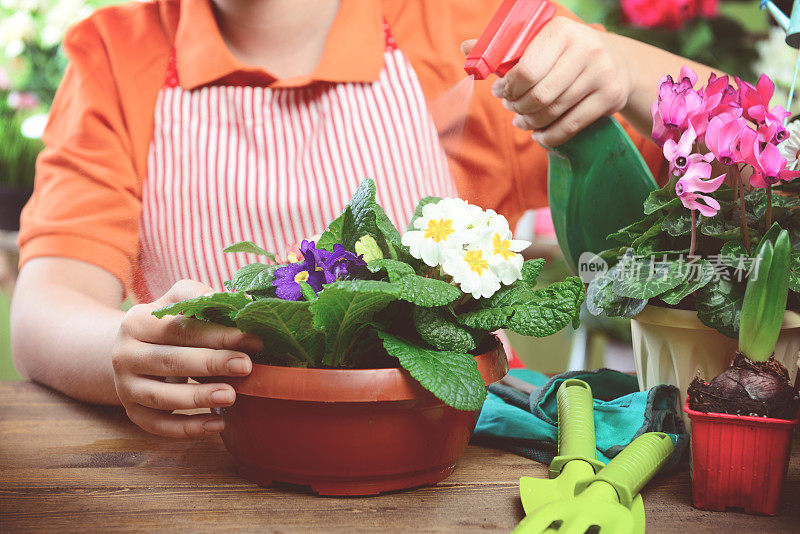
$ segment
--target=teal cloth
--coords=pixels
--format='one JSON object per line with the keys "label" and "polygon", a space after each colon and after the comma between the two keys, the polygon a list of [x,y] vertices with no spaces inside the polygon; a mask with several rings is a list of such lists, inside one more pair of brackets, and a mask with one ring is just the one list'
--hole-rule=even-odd
{"label": "teal cloth", "polygon": [[540,388],[530,395],[501,383],[490,386],[487,400],[480,414],[474,436],[474,441],[507,450],[549,464],[557,453],[557,410],[556,393],[561,383],[568,378],[576,378],[586,381],[593,390],[597,459],[606,463],[637,437],[645,432],[655,431],[666,432],[671,436],[676,447],[670,463],[675,466],[683,459],[689,438],[682,419],[677,410],[678,390],[675,386],[662,385],[640,393],[636,377],[608,369],[564,373],[549,379],[543,374],[525,369],[512,369],[510,375]]}

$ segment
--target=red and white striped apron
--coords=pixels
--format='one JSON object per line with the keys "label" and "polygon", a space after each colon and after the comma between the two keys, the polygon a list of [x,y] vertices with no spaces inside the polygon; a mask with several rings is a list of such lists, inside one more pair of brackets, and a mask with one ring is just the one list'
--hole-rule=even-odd
{"label": "red and white striped apron", "polygon": [[404,54],[397,48],[386,25],[384,66],[377,81],[369,83],[316,83],[306,87],[277,89],[245,86],[208,86],[188,91],[180,87],[173,55],[164,87],[160,90],[155,111],[154,132],[149,152],[147,176],[143,185],[140,263],[147,293],[139,298],[157,298],[183,277],[201,281],[219,290],[238,268],[259,258],[251,255],[221,253],[225,246],[247,239],[281,255],[288,246],[320,232],[340,213],[362,179],[373,178],[377,183],[378,199],[395,225],[404,229],[419,198],[427,195],[456,196],[456,190],[417,76]]}

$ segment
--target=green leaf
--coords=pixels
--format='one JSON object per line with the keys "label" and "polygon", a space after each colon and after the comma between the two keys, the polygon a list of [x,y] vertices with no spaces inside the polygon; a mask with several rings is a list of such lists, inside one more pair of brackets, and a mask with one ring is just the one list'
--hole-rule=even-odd
{"label": "green leaf", "polygon": [[225,282],[224,285],[229,289],[235,291],[257,292],[260,293],[275,291],[272,282],[275,278],[274,272],[285,265],[269,265],[258,263],[253,263],[244,266],[235,273],[231,280]]}
{"label": "green leaf", "polygon": [[[800,208],[800,198],[794,196],[790,196],[778,194],[772,194],[773,218],[779,217],[788,211],[795,209]],[[766,213],[767,201],[766,195],[763,195],[757,200],[753,209],[754,214],[760,219]]]}
{"label": "green leaf", "polygon": [[422,339],[427,343],[438,350],[448,350],[463,353],[470,352],[476,348],[475,340],[468,330],[456,324],[452,312],[444,308],[433,308],[415,307],[413,311],[414,324]]}
{"label": "green leaf", "polygon": [[417,305],[425,307],[435,307],[448,305],[461,297],[463,293],[460,289],[444,281],[436,279],[423,277],[415,274],[404,276],[396,280],[395,284],[400,288],[400,298]]}
{"label": "green leaf", "polygon": [[657,220],[650,225],[641,235],[637,237],[632,241],[631,245],[634,249],[638,249],[642,245],[647,242],[653,239],[658,237],[662,232],[662,224],[663,220]]}
{"label": "green leaf", "polygon": [[640,258],[628,256],[620,262],[618,272],[613,284],[613,290],[617,295],[639,299],[648,299],[658,296],[680,284],[686,278],[686,273],[682,271],[682,262],[674,260],[660,261],[652,261],[656,258]]}
{"label": "green leaf", "polygon": [[402,239],[398,230],[388,217],[383,209],[379,204],[375,203],[376,222],[377,226],[383,237],[386,245],[388,256],[393,259],[399,259],[405,261],[409,261],[413,259],[408,248],[401,243]]}
{"label": "green leaf", "polygon": [[740,227],[732,222],[720,216],[708,217],[701,216],[697,226],[703,235],[719,239],[728,240],[736,239],[741,233]]}
{"label": "green leaf", "polygon": [[355,342],[360,329],[366,326],[375,314],[400,297],[400,290],[393,284],[381,281],[360,280],[356,281],[340,281],[328,284],[311,305],[314,327],[325,334],[325,356],[323,361],[326,365],[337,366],[347,355],[350,348]]}
{"label": "green leaf", "polygon": [[704,259],[686,265],[687,275],[686,279],[675,287],[661,294],[659,298],[668,304],[673,305],[677,305],[687,296],[694,293],[699,289],[703,287],[711,281],[716,272],[712,263]]}
{"label": "green leaf", "polygon": [[306,301],[312,302],[316,301],[318,297],[317,294],[311,286],[307,281],[300,281],[298,284],[301,290],[301,294],[302,294]]}
{"label": "green leaf", "polygon": [[591,314],[597,316],[603,314],[612,317],[632,318],[643,310],[648,303],[648,299],[635,299],[618,295],[613,291],[613,283],[618,271],[619,263],[603,275],[596,278],[589,284],[586,297],[587,308]]}
{"label": "green leaf", "polygon": [[738,241],[728,241],[722,246],[719,257],[720,262],[726,266],[736,269],[742,269],[742,260],[750,257],[742,242]]}
{"label": "green leaf", "polygon": [[376,185],[370,178],[362,181],[350,200],[349,205],[352,216],[345,217],[343,225],[343,240],[342,245],[348,250],[354,250],[355,243],[365,235],[370,235],[376,238],[383,236],[378,228],[376,212]]}
{"label": "green leaf", "polygon": [[466,411],[474,411],[481,408],[486,398],[486,387],[475,360],[471,355],[450,351],[439,351],[423,348],[381,331],[377,333],[382,340],[384,347],[389,354],[397,358],[401,366],[427,390],[453,408]]}
{"label": "green leaf", "polygon": [[686,212],[675,212],[667,215],[662,222],[662,227],[665,232],[674,237],[686,235],[691,233],[691,218]]}
{"label": "green leaf", "polygon": [[779,233],[774,245],[769,238],[759,246],[756,257],[758,262],[757,269],[748,279],[742,305],[739,339],[739,350],[755,361],[766,362],[773,353],[780,331],[783,317],[785,312],[789,285],[791,246],[788,232],[784,230]]}
{"label": "green leaf", "polygon": [[212,295],[199,297],[179,302],[156,310],[151,313],[159,319],[169,315],[180,315],[218,323],[233,327],[233,318],[238,311],[251,303],[252,299],[244,292],[236,293],[216,293]]}
{"label": "green leaf", "polygon": [[458,316],[458,321],[468,327],[486,331],[492,331],[502,328],[507,328],[523,335],[529,335],[537,337],[544,337],[557,332],[572,322],[573,318],[578,314],[585,297],[585,288],[583,283],[578,277],[570,277],[563,281],[554,283],[548,287],[531,291],[528,298],[523,302],[495,307],[477,309]]}
{"label": "green leaf", "polygon": [[229,246],[222,250],[226,253],[248,253],[263,256],[265,256],[272,261],[276,261],[276,257],[274,253],[269,252],[249,241],[244,241]]}
{"label": "green leaf", "polygon": [[493,308],[497,308],[527,303],[536,298],[535,288],[523,280],[518,280],[510,285],[502,287],[489,298],[478,301],[478,308],[482,309]]}
{"label": "green leaf", "polygon": [[408,225],[407,230],[414,230],[414,224],[415,220],[422,216],[422,211],[425,205],[438,202],[442,200],[440,197],[428,196],[422,198],[418,203],[415,209],[415,211]]}
{"label": "green leaf", "polygon": [[536,282],[545,264],[545,259],[540,258],[524,261],[521,271],[522,280],[532,287],[536,285]]}
{"label": "green leaf", "polygon": [[377,260],[373,260],[367,263],[367,267],[370,272],[376,273],[382,271],[380,270],[386,271],[388,277],[391,282],[395,282],[400,278],[407,275],[414,275],[415,273],[414,268],[405,263],[396,260],[388,259],[381,259]]}
{"label": "green leaf", "polygon": [[328,251],[333,251],[333,244],[342,244],[344,240],[343,232],[345,219],[352,216],[351,210],[349,206],[346,206],[344,212],[330,223],[319,239],[315,246]]}
{"label": "green leaf", "polygon": [[791,256],[791,268],[789,276],[789,286],[792,291],[796,292],[800,292],[800,254],[794,251]]}
{"label": "green leaf", "polygon": [[643,204],[644,214],[649,215],[659,210],[671,210],[677,208],[681,205],[680,199],[678,199],[675,193],[675,183],[671,181],[661,188],[650,193],[648,197]]}
{"label": "green leaf", "polygon": [[713,280],[696,292],[696,298],[697,316],[705,325],[715,329],[726,336],[736,339],[738,334],[743,296],[743,285],[734,283],[721,277],[718,280]]}
{"label": "green leaf", "polygon": [[634,240],[641,236],[648,229],[653,226],[653,222],[657,217],[649,215],[644,218],[631,224],[608,236],[608,239],[613,239],[627,246],[631,246]]}
{"label": "green leaf", "polygon": [[324,340],[323,336],[313,328],[309,302],[301,301],[290,301],[277,298],[267,298],[252,302],[239,311],[234,318],[236,326],[242,331],[259,335],[264,341],[264,353],[274,356],[279,359],[289,356],[295,360],[311,366],[316,366],[320,362]]}

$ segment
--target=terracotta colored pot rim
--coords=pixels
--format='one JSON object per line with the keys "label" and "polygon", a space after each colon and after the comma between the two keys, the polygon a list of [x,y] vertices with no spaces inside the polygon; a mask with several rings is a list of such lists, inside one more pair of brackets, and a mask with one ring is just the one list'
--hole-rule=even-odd
{"label": "terracotta colored pot rim", "polygon": [[718,421],[732,424],[749,425],[755,424],[762,426],[789,428],[795,426],[800,422],[800,418],[790,420],[762,417],[744,416],[711,412],[705,413],[693,410],[689,406],[689,402],[688,395],[684,406],[684,410],[692,420],[696,419],[700,421]]}
{"label": "terracotta colored pot rim", "polygon": [[[398,368],[368,369],[322,369],[274,366],[255,364],[249,376],[242,378],[225,378],[224,381],[230,383],[238,394],[267,398],[298,401],[319,402],[375,402],[411,400],[430,394],[405,370]],[[500,380],[508,371],[507,357],[499,342],[495,349],[475,357],[482,377],[487,385]]]}
{"label": "terracotta colored pot rim", "polygon": [[[696,330],[712,330],[697,318],[697,312],[693,310],[686,310],[670,308],[653,305],[647,305],[644,310],[634,317],[633,319],[642,323],[657,325],[667,325],[672,327]],[[787,310],[784,315],[781,328],[784,329],[800,328],[800,312],[793,310]]]}

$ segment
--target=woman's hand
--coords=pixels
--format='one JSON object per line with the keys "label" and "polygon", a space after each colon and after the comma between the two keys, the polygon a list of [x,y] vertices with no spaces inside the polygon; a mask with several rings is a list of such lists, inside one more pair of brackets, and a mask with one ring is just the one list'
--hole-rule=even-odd
{"label": "woman's hand", "polygon": [[241,377],[250,374],[253,365],[248,355],[262,351],[262,341],[256,336],[245,334],[236,329],[178,316],[158,319],[150,313],[154,310],[186,299],[198,297],[213,291],[211,287],[189,280],[177,282],[164,296],[152,303],[134,306],[125,315],[112,351],[112,359],[116,391],[131,420],[148,432],[173,437],[196,437],[206,433],[219,433],[224,427],[223,419],[213,414],[180,415],[170,413],[175,410],[231,406],[235,400],[235,391],[230,385],[222,383],[204,384],[187,384],[187,377],[202,376],[224,376]]}
{"label": "woman's hand", "polygon": [[[492,88],[493,94],[503,100],[503,106],[515,112],[514,125],[525,130],[533,130],[533,139],[544,146],[556,146],[566,141],[599,118],[621,111],[627,105],[631,92],[631,76],[623,55],[616,52],[607,35],[584,24],[562,17],[554,17],[532,40],[519,62],[502,78],[497,79]],[[466,54],[475,42],[465,42],[462,47]]]}

